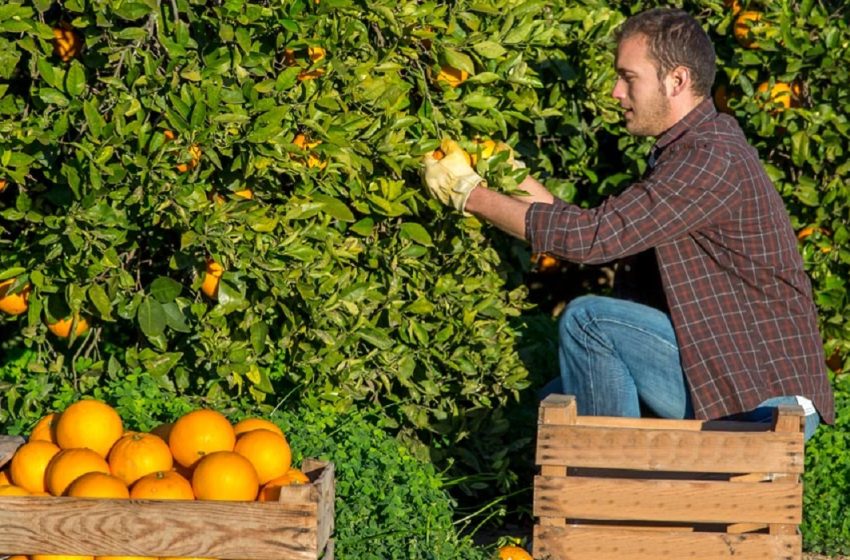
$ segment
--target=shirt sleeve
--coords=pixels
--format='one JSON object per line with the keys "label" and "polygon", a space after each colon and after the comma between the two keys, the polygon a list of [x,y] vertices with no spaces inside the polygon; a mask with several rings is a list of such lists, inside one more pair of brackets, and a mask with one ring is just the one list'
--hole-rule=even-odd
{"label": "shirt sleeve", "polygon": [[585,209],[558,199],[553,204],[533,203],[526,214],[525,233],[533,252],[546,252],[574,262],[593,264],[603,263],[634,254],[680,237],[711,223],[731,216],[741,197],[742,178],[734,177],[732,173],[734,155],[721,148],[706,144],[670,145],[659,159],[656,166],[647,178],[632,185],[618,195],[610,197],[597,207]]}

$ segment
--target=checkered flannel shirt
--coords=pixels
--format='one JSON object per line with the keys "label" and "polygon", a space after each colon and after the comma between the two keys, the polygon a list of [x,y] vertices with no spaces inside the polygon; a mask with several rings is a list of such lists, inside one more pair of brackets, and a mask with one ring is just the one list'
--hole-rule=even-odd
{"label": "checkered flannel shirt", "polygon": [[654,249],[664,293],[679,345],[682,364],[690,389],[697,419],[719,418],[755,408],[770,396],[801,395],[811,400],[826,423],[834,422],[834,400],[826,369],[811,288],[784,203],[767,176],[759,158],[733,117],[718,113],[709,98],[657,139],[651,153],[648,176],[590,210],[556,199],[553,204],[533,203],[526,215],[526,236],[534,252],[545,252],[577,263],[604,263]]}

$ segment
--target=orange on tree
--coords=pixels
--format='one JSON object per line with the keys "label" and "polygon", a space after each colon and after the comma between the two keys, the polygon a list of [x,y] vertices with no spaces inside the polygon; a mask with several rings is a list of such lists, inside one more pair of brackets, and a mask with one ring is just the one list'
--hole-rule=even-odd
{"label": "orange on tree", "polygon": [[101,401],[93,399],[82,399],[68,406],[59,416],[55,424],[56,442],[61,449],[80,448],[89,448],[105,458],[116,441],[123,436],[123,423],[117,411],[109,405]]}
{"label": "orange on tree", "polygon": [[[309,151],[318,146],[323,142],[319,141],[312,141],[303,134],[299,132],[293,140],[293,143],[304,151]],[[307,165],[309,168],[313,168],[317,167],[323,169],[327,166],[327,162],[320,160],[317,156],[310,152],[307,159]]]}
{"label": "orange on tree", "polygon": [[241,434],[237,439],[233,450],[248,459],[256,470],[259,484],[263,484],[275,478],[282,476],[291,467],[291,451],[288,443],[284,436],[270,430],[258,429]]}
{"label": "orange on tree", "polygon": [[192,476],[192,488],[197,499],[202,500],[251,501],[256,499],[259,488],[259,482],[256,470],[249,460],[235,451],[218,451],[205,456],[197,463]]}
{"label": "orange on tree", "polygon": [[737,15],[741,11],[742,7],[740,0],[724,0],[724,6],[731,9],[732,15]]}
{"label": "orange on tree", "polygon": [[[325,68],[316,68],[312,70],[304,70],[300,72],[297,78],[301,81],[305,81],[315,79],[325,74]],[[317,62],[325,58],[326,52],[322,47],[308,47],[307,52],[308,57],[311,61],[313,63]]]}
{"label": "orange on tree", "polygon": [[284,436],[283,430],[271,421],[262,418],[250,417],[239,421],[234,426],[234,431],[237,437],[246,432],[257,429],[266,429],[277,433],[282,436]]}
{"label": "orange on tree", "polygon": [[191,483],[177,471],[171,470],[167,471],[160,471],[148,474],[137,480],[130,488],[130,497],[134,499],[169,500],[194,500],[195,498]]}
{"label": "orange on tree", "polygon": [[75,337],[79,337],[89,330],[89,325],[85,318],[77,314],[75,317],[67,317],[52,323],[47,323],[48,330],[59,338],[69,338],[75,319],[76,321]]}
{"label": "orange on tree", "polygon": [[57,27],[53,28],[54,42],[54,53],[64,62],[68,62],[80,54],[83,42],[79,34],[67,22],[63,22]]}
{"label": "orange on tree", "polygon": [[10,462],[10,475],[12,483],[24,488],[30,492],[46,492],[45,475],[50,460],[61,450],[58,446],[48,441],[35,440],[26,443],[17,449]]}
{"label": "orange on tree", "polygon": [[111,473],[120,479],[128,486],[145,475],[159,471],[169,471],[173,465],[173,458],[168,444],[161,438],[153,434],[137,432],[131,432],[121,437],[112,447],[107,458]]}
{"label": "orange on tree", "polygon": [[90,472],[82,475],[72,481],[66,490],[65,495],[71,497],[76,497],[125,499],[129,499],[129,491],[126,484],[119,478],[110,474],[101,472]]}
{"label": "orange on tree", "polygon": [[533,558],[524,548],[513,545],[507,545],[499,548],[497,558],[500,560],[533,560]]}
{"label": "orange on tree", "polygon": [[309,484],[311,480],[303,472],[295,468],[290,468],[285,474],[269,481],[263,485],[259,492],[258,501],[278,501],[281,492],[281,488],[287,486]]}
{"label": "orange on tree", "polygon": [[30,492],[24,488],[11,484],[0,486],[0,496],[29,496]]}
{"label": "orange on tree", "polygon": [[208,409],[199,409],[183,415],[173,424],[169,437],[169,446],[176,462],[184,467],[191,467],[200,459],[208,454],[219,451],[233,451],[236,439],[233,427],[224,415],[214,410]]}
{"label": "orange on tree", "polygon": [[163,131],[163,134],[166,140],[171,141],[172,141],[176,138],[176,134],[172,131],[168,129],[167,129]]}
{"label": "orange on tree", "polygon": [[469,73],[465,70],[460,69],[447,65],[443,65],[440,70],[437,76],[437,81],[447,83],[450,87],[454,88],[466,81],[469,77]]}
{"label": "orange on tree", "polygon": [[0,179],[0,193],[2,193],[6,189],[8,184],[6,180],[4,179]]}
{"label": "orange on tree", "polygon": [[476,164],[479,156],[477,152],[480,150],[480,157],[485,160],[486,160],[493,156],[497,151],[498,145],[494,140],[490,139],[480,140],[477,139],[473,141],[479,149],[470,154],[471,162],[472,166]]}
{"label": "orange on tree", "polygon": [[189,161],[177,164],[176,168],[179,172],[184,173],[189,171],[197,167],[201,159],[202,151],[198,144],[193,144],[189,147],[188,152],[190,157]]}
{"label": "orange on tree", "polygon": [[52,496],[62,496],[70,484],[79,477],[90,472],[98,472],[109,474],[109,467],[104,457],[88,448],[63,449],[53,457],[48,465],[45,475],[45,482],[47,490]]}
{"label": "orange on tree", "polygon": [[757,92],[761,98],[767,97],[772,105],[776,106],[776,110],[781,110],[789,108],[796,104],[797,91],[789,84],[784,82],[776,82],[771,86],[770,82],[763,82],[757,87]]}
{"label": "orange on tree", "polygon": [[220,264],[210,259],[206,262],[206,268],[203,279],[201,291],[211,299],[216,299],[217,297],[220,280],[224,270]]}
{"label": "orange on tree", "polygon": [[746,48],[753,49],[757,49],[759,45],[753,31],[752,27],[759,23],[762,16],[761,12],[751,10],[747,10],[739,13],[734,23],[733,30],[734,36],[740,45]]}
{"label": "orange on tree", "polygon": [[16,278],[11,278],[0,282],[0,311],[12,315],[18,315],[26,311],[28,306],[27,302],[31,288],[28,283],[14,293],[10,293]]}
{"label": "orange on tree", "polygon": [[58,418],[57,413],[49,413],[40,419],[33,428],[29,436],[28,441],[34,441],[41,440],[56,443],[55,432],[55,423]]}

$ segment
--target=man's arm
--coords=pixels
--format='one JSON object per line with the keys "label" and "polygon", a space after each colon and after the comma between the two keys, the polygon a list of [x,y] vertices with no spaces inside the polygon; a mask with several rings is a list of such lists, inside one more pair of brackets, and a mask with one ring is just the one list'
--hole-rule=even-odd
{"label": "man's arm", "polygon": [[465,210],[485,220],[514,237],[525,240],[525,218],[530,205],[535,202],[550,204],[554,202],[554,197],[544,186],[529,175],[519,186],[518,188],[529,193],[528,195],[514,196],[509,196],[490,190],[483,186],[479,186],[472,190],[466,202]]}

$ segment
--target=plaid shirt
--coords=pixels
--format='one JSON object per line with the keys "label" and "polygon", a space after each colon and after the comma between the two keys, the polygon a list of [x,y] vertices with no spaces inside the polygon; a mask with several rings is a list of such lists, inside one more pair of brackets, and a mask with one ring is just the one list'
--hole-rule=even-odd
{"label": "plaid shirt", "polygon": [[526,236],[534,252],[546,252],[577,263],[604,263],[654,248],[667,305],[679,344],[682,364],[690,389],[697,419],[718,418],[753,409],[772,396],[797,395],[809,398],[827,423],[834,422],[834,401],[826,369],[811,288],[784,204],[734,118],[717,112],[708,98],[658,139],[651,152],[649,173],[645,178],[593,209],[584,209],[557,199],[553,204],[533,203],[526,215]]}

